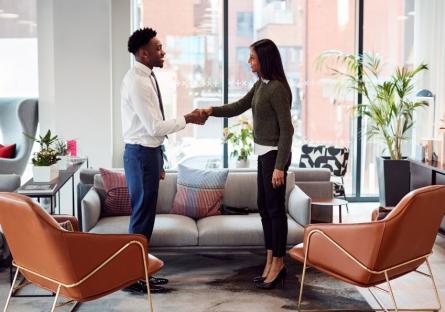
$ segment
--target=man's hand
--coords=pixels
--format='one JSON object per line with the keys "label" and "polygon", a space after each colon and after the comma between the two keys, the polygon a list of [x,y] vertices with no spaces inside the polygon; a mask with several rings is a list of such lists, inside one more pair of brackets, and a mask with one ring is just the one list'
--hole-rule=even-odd
{"label": "man's hand", "polygon": [[273,188],[277,188],[284,184],[284,171],[276,169],[274,169],[272,177],[272,182]]}
{"label": "man's hand", "polygon": [[196,109],[191,112],[192,113],[187,114],[184,116],[186,121],[186,123],[192,123],[201,125],[205,124],[205,123],[208,118],[208,116],[205,112],[204,114],[204,110],[198,109]]}
{"label": "man's hand", "polygon": [[162,169],[160,173],[160,180],[164,180],[165,178],[165,174],[166,174],[164,169]]}

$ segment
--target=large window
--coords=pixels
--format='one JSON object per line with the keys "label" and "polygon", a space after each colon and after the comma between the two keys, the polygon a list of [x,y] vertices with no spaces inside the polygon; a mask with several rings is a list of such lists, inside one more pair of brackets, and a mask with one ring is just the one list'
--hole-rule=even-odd
{"label": "large window", "polygon": [[[246,94],[258,78],[252,73],[248,64],[249,46],[259,39],[270,38],[279,46],[285,70],[292,92],[293,101],[291,110],[295,132],[292,149],[292,164],[298,167],[301,145],[305,143],[332,145],[350,148],[348,169],[344,180],[347,194],[353,196],[375,196],[377,192],[377,181],[375,171],[375,156],[381,153],[382,146],[365,138],[367,120],[362,119],[362,126],[359,130],[351,108],[357,101],[357,95],[336,92],[336,79],[317,68],[316,61],[322,52],[333,49],[349,53],[357,53],[358,42],[364,42],[362,51],[379,53],[388,68],[387,75],[395,65],[412,65],[414,0],[385,1],[381,0],[243,0],[186,0],[179,2],[172,0],[161,1],[143,0],[142,17],[143,25],[156,28],[167,52],[167,61],[164,68],[158,73],[167,109],[167,115],[171,117],[186,113],[195,108],[223,104],[222,99],[227,98],[229,103],[237,100]],[[212,118],[205,127],[191,126],[169,138],[169,155],[172,168],[181,163],[202,168],[221,167],[226,156],[229,168],[235,166],[235,160],[230,158],[230,150],[223,156],[222,134],[223,120]],[[228,119],[229,126],[239,123],[239,118]],[[359,8],[365,12],[362,20],[357,19]],[[251,155],[250,167],[255,168],[255,157]],[[358,135],[362,138],[360,147],[356,145]],[[250,110],[243,117],[252,119]],[[357,31],[363,22],[364,32]],[[224,76],[224,65],[229,69]],[[222,89],[227,84],[227,95]],[[227,34],[222,32],[227,26]],[[225,37],[227,46],[223,44]]]}
{"label": "large window", "polygon": [[37,43],[36,4],[36,0],[0,1],[0,97],[5,97],[30,96],[37,97],[38,92]]}
{"label": "large window", "polygon": [[[292,114],[295,131],[293,146],[293,164],[297,165],[299,161],[301,144],[306,143],[319,143],[349,147],[351,140],[350,131],[352,122],[350,115],[352,101],[348,99],[337,99],[333,86],[335,82],[323,73],[316,70],[315,62],[317,57],[325,50],[336,49],[354,53],[355,15],[355,0],[328,1],[318,0],[305,1],[301,0],[275,1],[262,1],[252,0],[240,1],[230,0],[229,5],[229,101],[233,101],[244,95],[249,89],[257,78],[251,72],[247,62],[249,52],[248,48],[254,41],[265,38],[271,39],[278,45],[289,84],[293,93]],[[248,37],[239,33],[238,22],[240,13],[253,11],[254,23],[252,35]],[[346,179],[347,188],[350,194],[352,187],[351,170],[349,170]],[[237,122],[236,118],[231,118],[229,125]],[[244,114],[251,119],[251,112]],[[251,166],[257,166],[253,160]],[[229,161],[229,165],[235,163]]]}
{"label": "large window", "polygon": [[[171,118],[184,115],[197,108],[222,105],[222,3],[218,0],[180,0],[166,0],[162,1],[144,0],[142,4],[142,25],[155,28],[166,52],[166,61],[162,69],[154,69],[158,78],[165,108],[167,118]],[[189,125],[182,131],[168,136],[167,153],[170,167],[175,168],[178,163],[197,168],[211,168],[222,167],[223,148],[221,143],[222,131],[222,119],[211,118],[204,126]]]}
{"label": "large window", "polygon": [[[396,0],[392,1],[376,0],[364,2],[363,47],[363,51],[378,54],[381,59],[383,64],[381,78],[386,79],[392,74],[396,66],[406,66],[412,69],[413,65],[414,13],[414,0]],[[378,188],[376,170],[376,157],[382,154],[384,147],[383,143],[375,140],[368,140],[366,136],[366,131],[362,131],[361,172],[361,195],[373,195],[378,194]],[[365,117],[363,120],[363,129],[366,129],[368,121]],[[404,156],[409,154],[409,146],[406,144]]]}
{"label": "large window", "polygon": [[[0,97],[37,97],[38,93],[37,29],[36,18],[36,0],[19,0],[13,1],[0,1]],[[3,139],[2,134],[0,131],[0,145]]]}

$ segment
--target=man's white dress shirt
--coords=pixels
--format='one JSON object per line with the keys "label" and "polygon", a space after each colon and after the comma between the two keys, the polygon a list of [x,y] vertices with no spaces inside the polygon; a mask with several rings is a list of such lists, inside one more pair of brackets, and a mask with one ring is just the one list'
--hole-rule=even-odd
{"label": "man's white dress shirt", "polygon": [[184,116],[176,119],[163,120],[155,82],[150,68],[136,61],[134,65],[126,74],[123,80],[121,88],[121,102],[122,122],[123,136],[125,144],[137,144],[149,147],[159,147],[163,142],[166,135],[182,130],[187,125]]}

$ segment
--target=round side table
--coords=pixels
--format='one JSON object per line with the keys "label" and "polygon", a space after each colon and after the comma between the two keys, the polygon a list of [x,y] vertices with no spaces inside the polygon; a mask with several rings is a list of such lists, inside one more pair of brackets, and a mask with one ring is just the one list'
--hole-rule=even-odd
{"label": "round side table", "polygon": [[330,206],[335,207],[333,206],[338,206],[339,212],[339,223],[342,223],[342,209],[341,209],[343,205],[348,205],[348,201],[338,198],[324,198],[326,199],[320,198],[322,199],[312,199],[312,205],[326,206]]}

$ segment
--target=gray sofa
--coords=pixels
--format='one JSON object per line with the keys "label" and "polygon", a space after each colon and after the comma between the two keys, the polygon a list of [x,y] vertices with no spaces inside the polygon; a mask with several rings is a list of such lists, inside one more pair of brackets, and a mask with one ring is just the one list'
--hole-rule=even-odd
{"label": "gray sofa", "polygon": [[[264,246],[262,226],[259,214],[255,212],[244,215],[223,215],[207,217],[196,221],[188,217],[169,213],[176,193],[177,172],[167,172],[165,180],[161,181],[158,200],[156,220],[150,246],[156,249],[183,248],[227,248],[231,249],[244,248],[259,248]],[[89,183],[94,174],[94,185],[87,192],[81,201],[78,213],[81,217],[82,231],[97,233],[128,233],[129,216],[101,217],[101,207],[104,200],[104,193],[101,175],[90,169],[81,172],[81,181]],[[288,212],[288,223],[289,231],[287,244],[291,246],[303,241],[303,227],[310,222],[310,199],[294,182],[295,178],[294,172],[289,172],[287,181],[286,204]],[[253,211],[257,211],[256,202],[256,172],[250,171],[230,171],[227,180],[222,204],[233,207],[246,207]]]}

